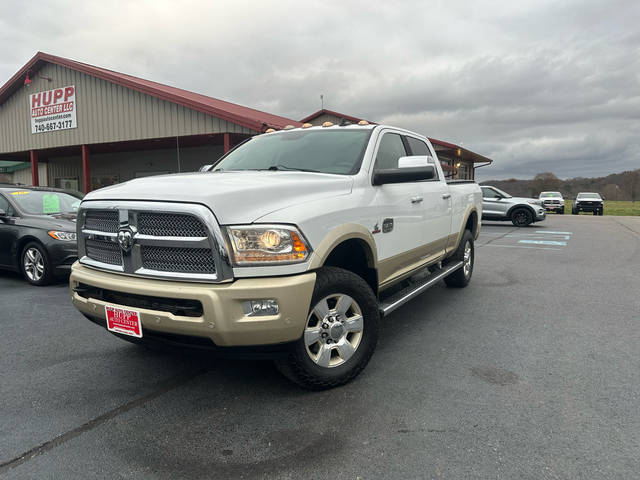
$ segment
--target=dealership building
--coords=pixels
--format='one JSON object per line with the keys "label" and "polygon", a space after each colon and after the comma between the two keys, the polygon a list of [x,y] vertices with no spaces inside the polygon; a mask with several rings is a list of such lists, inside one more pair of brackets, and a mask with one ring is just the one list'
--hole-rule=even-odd
{"label": "dealership building", "polygon": [[[0,88],[0,181],[66,188],[87,192],[98,188],[138,177],[177,172],[196,171],[201,165],[211,163],[235,145],[250,137],[272,128],[277,130],[289,125],[300,126],[304,121],[317,125],[329,121],[335,123],[356,122],[363,119],[323,109],[299,121],[64,58],[38,52],[31,60]],[[451,178],[474,179],[474,168],[491,163],[489,159],[454,144],[431,139],[445,170]]]}

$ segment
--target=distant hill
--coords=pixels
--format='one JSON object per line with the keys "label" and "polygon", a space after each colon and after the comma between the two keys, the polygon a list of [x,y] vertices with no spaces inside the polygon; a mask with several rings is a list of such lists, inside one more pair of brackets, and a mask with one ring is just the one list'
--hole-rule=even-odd
{"label": "distant hill", "polygon": [[560,179],[550,172],[540,173],[530,180],[509,179],[505,180],[490,180],[481,182],[482,185],[491,185],[501,189],[514,196],[533,197],[537,198],[541,191],[560,191],[565,198],[574,198],[580,192],[599,192],[606,200],[640,201],[640,169],[609,175],[605,177],[589,178],[578,177],[566,180]]}

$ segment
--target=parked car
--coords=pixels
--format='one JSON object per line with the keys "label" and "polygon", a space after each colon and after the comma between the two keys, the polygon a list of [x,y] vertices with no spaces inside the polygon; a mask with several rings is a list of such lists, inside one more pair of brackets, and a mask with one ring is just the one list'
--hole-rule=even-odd
{"label": "parked car", "polygon": [[541,192],[539,196],[539,200],[541,200],[543,206],[547,212],[553,211],[564,215],[565,207],[565,200],[560,192]]}
{"label": "parked car", "polygon": [[582,192],[577,195],[572,208],[572,214],[577,215],[582,211],[587,212],[593,212],[593,215],[603,215],[604,209],[604,199],[598,193]]}
{"label": "parked car", "polygon": [[507,193],[493,186],[481,186],[483,199],[483,210],[482,219],[487,220],[510,221],[517,227],[525,227],[535,222],[543,221],[546,217],[546,213],[541,200],[530,198],[513,197]]}
{"label": "parked car", "polygon": [[25,279],[33,285],[46,285],[55,279],[69,274],[72,264],[77,258],[76,229],[76,213],[82,198],[80,193],[61,189],[3,184],[0,187],[0,268],[21,272]]}
{"label": "parked car", "polygon": [[279,356],[277,364],[284,376],[309,389],[326,389],[349,382],[364,368],[373,353],[378,337],[378,320],[442,279],[450,287],[464,287],[470,282],[474,261],[474,242],[479,233],[482,203],[480,189],[474,181],[447,182],[433,147],[426,137],[401,129],[364,123],[356,125],[302,127],[258,135],[238,146],[207,171],[139,179],[89,193],[81,204],[78,219],[79,261],[73,265],[70,283],[73,304],[90,320],[135,343],[169,342],[228,351],[230,347],[257,347]]}

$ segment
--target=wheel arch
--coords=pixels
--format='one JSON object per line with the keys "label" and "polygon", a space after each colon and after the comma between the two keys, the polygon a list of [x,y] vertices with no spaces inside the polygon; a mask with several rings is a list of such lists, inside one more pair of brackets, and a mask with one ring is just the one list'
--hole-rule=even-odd
{"label": "wheel arch", "polygon": [[350,224],[338,227],[328,233],[315,251],[311,260],[310,269],[317,269],[323,266],[333,266],[349,270],[363,278],[371,287],[375,294],[378,290],[377,253],[372,235],[362,225]]}
{"label": "wheel arch", "polygon": [[513,206],[508,210],[506,215],[508,219],[511,219],[511,217],[514,211],[518,209],[528,209],[532,215],[533,220],[532,223],[537,221],[536,220],[536,215],[535,210],[529,205],[521,204],[517,204]]}

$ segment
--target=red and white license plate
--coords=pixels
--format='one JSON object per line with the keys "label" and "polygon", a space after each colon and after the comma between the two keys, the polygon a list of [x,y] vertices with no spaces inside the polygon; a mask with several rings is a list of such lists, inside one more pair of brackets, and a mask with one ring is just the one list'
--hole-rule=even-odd
{"label": "red and white license plate", "polygon": [[105,310],[108,330],[118,333],[142,338],[142,326],[139,311],[131,310],[106,305]]}

